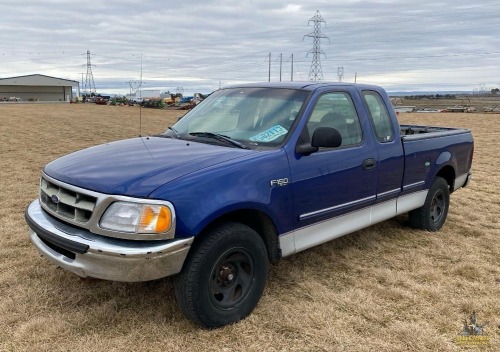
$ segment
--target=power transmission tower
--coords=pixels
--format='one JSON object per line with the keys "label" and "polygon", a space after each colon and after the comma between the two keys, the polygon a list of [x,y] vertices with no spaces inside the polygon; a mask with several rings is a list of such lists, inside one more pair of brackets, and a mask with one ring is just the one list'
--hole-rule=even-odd
{"label": "power transmission tower", "polygon": [[132,80],[125,82],[128,83],[130,88],[130,95],[135,94],[139,88],[141,88],[142,85],[142,81],[135,80]]}
{"label": "power transmission tower", "polygon": [[326,22],[321,16],[319,11],[317,10],[315,15],[308,21],[308,26],[312,21],[314,24],[314,31],[304,36],[305,37],[313,37],[313,47],[306,56],[310,53],[314,54],[313,55],[313,59],[311,65],[309,76],[309,80],[314,81],[323,81],[323,76],[320,58],[321,54],[326,56],[320,47],[320,43],[321,39],[330,39],[321,32],[321,23],[324,23],[326,27]]}
{"label": "power transmission tower", "polygon": [[90,96],[93,92],[95,95],[96,91],[92,70],[92,66],[90,58],[90,52],[91,51],[87,50],[87,69],[85,82],[84,89],[85,93],[89,93]]}
{"label": "power transmission tower", "polygon": [[339,66],[337,70],[337,72],[338,82],[342,82],[344,75],[344,68],[343,66]]}

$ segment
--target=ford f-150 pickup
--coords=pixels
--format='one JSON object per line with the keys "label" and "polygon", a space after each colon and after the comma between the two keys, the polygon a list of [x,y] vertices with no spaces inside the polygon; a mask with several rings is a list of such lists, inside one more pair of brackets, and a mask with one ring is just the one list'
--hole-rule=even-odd
{"label": "ford f-150 pickup", "polygon": [[62,157],[45,166],[41,175],[39,197],[28,206],[25,213],[32,243],[43,256],[57,265],[80,276],[128,282],[152,280],[174,275],[175,295],[181,309],[188,318],[205,327],[213,328],[239,321],[251,313],[262,295],[267,277],[268,263],[407,212],[410,226],[429,231],[439,231],[447,218],[450,194],[467,184],[470,178],[473,153],[473,139],[470,130],[399,124],[386,92],[378,86],[339,83],[295,82],[244,85],[217,90],[160,135],[134,138],[85,149]]}

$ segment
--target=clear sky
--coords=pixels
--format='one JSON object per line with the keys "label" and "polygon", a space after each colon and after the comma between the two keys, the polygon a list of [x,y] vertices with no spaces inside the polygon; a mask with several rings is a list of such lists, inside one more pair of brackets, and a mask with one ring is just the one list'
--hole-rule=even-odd
{"label": "clear sky", "polygon": [[97,92],[129,93],[128,81],[139,81],[142,55],[143,88],[175,91],[181,86],[188,95],[194,92],[208,93],[222,86],[243,82],[268,81],[268,56],[271,51],[271,81],[280,81],[280,53],[282,57],[282,81],[290,80],[292,53],[294,57],[294,80],[308,80],[312,57],[308,52],[313,46],[312,38],[304,37],[315,29],[309,21],[318,9],[327,24],[320,29],[330,40],[322,39],[321,47],[325,54],[320,60],[325,81],[337,81],[337,67],[344,67],[344,82],[354,81],[357,72],[357,82],[383,85],[387,90],[428,91],[490,89],[500,86],[500,1],[430,0],[413,1],[397,0],[363,1],[348,0],[274,1],[193,0],[189,1],[109,1],[25,0],[19,2],[2,0],[0,14],[0,78],[39,73],[79,81],[85,80],[87,50],[91,51],[92,68]]}

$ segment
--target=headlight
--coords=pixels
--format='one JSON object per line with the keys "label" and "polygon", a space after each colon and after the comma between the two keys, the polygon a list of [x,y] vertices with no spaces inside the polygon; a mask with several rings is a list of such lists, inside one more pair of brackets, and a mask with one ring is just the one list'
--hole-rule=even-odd
{"label": "headlight", "polygon": [[100,221],[100,227],[107,230],[130,233],[165,233],[172,227],[172,214],[170,208],[164,205],[131,203],[129,202],[118,201],[111,204],[105,212]]}

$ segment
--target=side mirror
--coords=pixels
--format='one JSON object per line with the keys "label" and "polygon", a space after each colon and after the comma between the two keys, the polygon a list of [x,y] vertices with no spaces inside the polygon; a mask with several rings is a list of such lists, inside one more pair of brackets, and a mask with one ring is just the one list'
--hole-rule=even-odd
{"label": "side mirror", "polygon": [[314,131],[311,144],[304,144],[302,143],[296,146],[296,152],[303,155],[309,155],[318,151],[320,147],[329,148],[335,148],[340,146],[342,142],[342,138],[340,133],[337,129],[329,127],[319,127]]}
{"label": "side mirror", "polygon": [[339,147],[342,143],[342,138],[340,133],[337,129],[330,127],[318,127],[313,134],[311,145],[317,148],[323,147],[328,148],[334,148]]}

